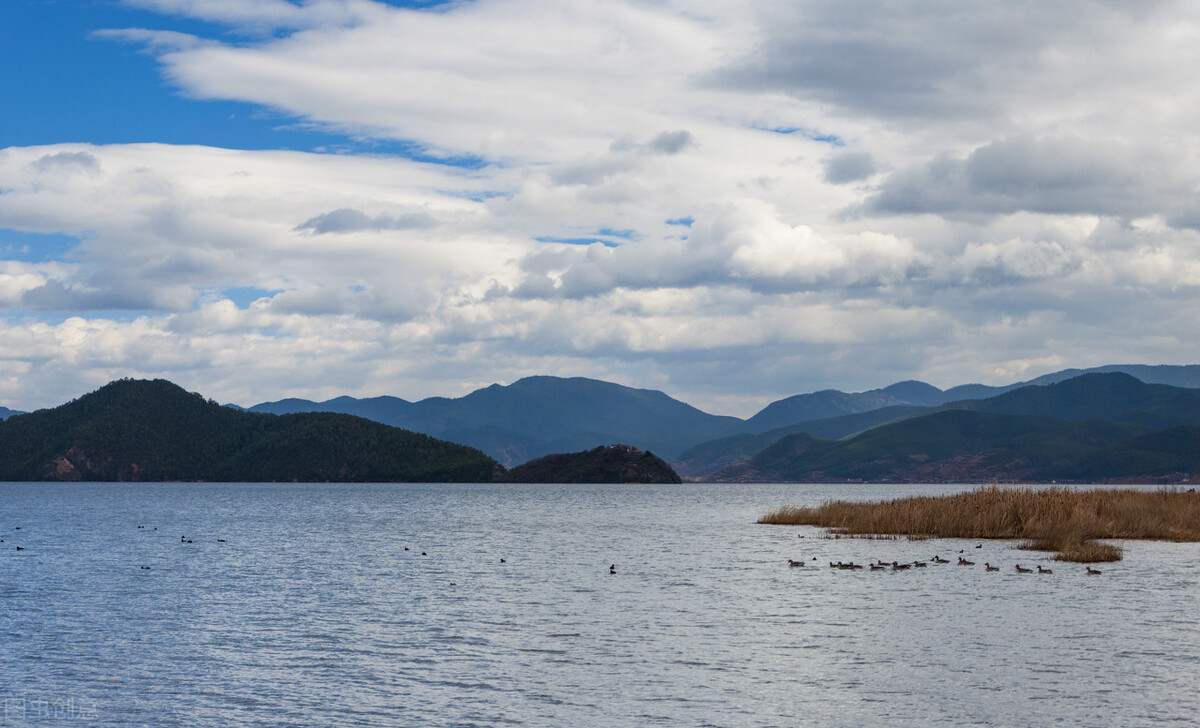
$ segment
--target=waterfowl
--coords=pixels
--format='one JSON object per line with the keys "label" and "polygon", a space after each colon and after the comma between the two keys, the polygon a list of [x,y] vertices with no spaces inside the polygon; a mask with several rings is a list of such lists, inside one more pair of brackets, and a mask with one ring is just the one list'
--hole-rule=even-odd
{"label": "waterfowl", "polygon": [[506,559],[502,558],[500,558],[499,561],[501,563],[506,563]]}
{"label": "waterfowl", "polygon": [[427,553],[423,551],[421,554],[423,556],[427,556]]}
{"label": "waterfowl", "polygon": [[990,563],[985,562],[985,571],[998,571],[1000,567],[996,566],[991,566]]}
{"label": "waterfowl", "polygon": [[1032,573],[1033,569],[1024,568],[1017,564],[1015,568],[1018,573]]}
{"label": "waterfowl", "polygon": [[900,564],[894,561],[893,561],[891,566],[893,570],[905,570],[910,568],[910,564]]}
{"label": "waterfowl", "polygon": [[612,574],[616,574],[615,568],[615,564],[610,565],[610,569],[609,573]]}
{"label": "waterfowl", "polygon": [[805,566],[805,563],[801,561],[795,561],[791,559],[788,559],[788,563],[789,567],[801,567]]}
{"label": "waterfowl", "polygon": [[1051,574],[1054,572],[1048,569],[1044,569],[1041,565],[1037,565],[1037,572],[1040,574]]}
{"label": "waterfowl", "polygon": [[25,550],[24,547],[18,546],[16,547],[16,551],[20,551]]}
{"label": "waterfowl", "polygon": [[138,567],[143,570],[149,570],[152,568],[149,566],[142,565],[142,566]]}
{"label": "waterfowl", "polygon": [[975,562],[969,561],[964,558],[960,557],[958,559],[958,565],[966,565],[968,566],[975,565]]}
{"label": "waterfowl", "polygon": [[927,563],[918,561],[914,561],[912,565],[915,567],[919,568],[923,568],[927,567]]}
{"label": "waterfowl", "polygon": [[942,564],[949,563],[949,560],[943,559],[939,556],[935,555],[931,560],[933,562]]}
{"label": "waterfowl", "polygon": [[1099,570],[1093,569],[1089,566],[1086,567],[1086,573],[1090,575],[1100,575],[1102,572]]}
{"label": "waterfowl", "polygon": [[872,570],[883,570],[887,567],[882,564],[871,563],[869,568]]}
{"label": "waterfowl", "polygon": [[226,543],[226,540],[224,539],[217,539],[217,542],[220,543]]}

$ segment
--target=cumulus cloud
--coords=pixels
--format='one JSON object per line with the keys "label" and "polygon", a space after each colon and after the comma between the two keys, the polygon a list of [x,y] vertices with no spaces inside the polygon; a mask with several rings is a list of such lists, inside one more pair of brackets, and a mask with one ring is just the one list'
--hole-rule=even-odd
{"label": "cumulus cloud", "polygon": [[274,397],[350,394],[451,395],[533,373],[593,376],[664,389],[696,403],[733,407],[823,387],[867,389],[914,376],[947,385],[1127,359],[1127,351],[1172,364],[1197,360],[1195,290],[1200,284],[1199,108],[1191,72],[1200,58],[1200,11],[1186,2],[1018,1],[1007,5],[915,3],[635,0],[476,0],[425,11],[368,1],[125,0],[125,5],[162,14],[157,28],[97,30],[99,36],[142,44],[172,90],[186,98],[247,103],[327,134],[399,144],[405,155],[341,155],[155,144],[71,145],[0,149],[0,231],[68,234],[80,242],[40,263],[0,262],[0,405],[53,404],[114,376],[168,376],[212,396],[245,404]]}
{"label": "cumulus cloud", "polygon": [[1039,138],[1023,135],[995,141],[974,150],[965,159],[942,155],[922,165],[894,172],[864,203],[863,211],[873,214],[1010,214],[1020,211],[1068,215],[1081,214],[1128,217],[1170,214],[1180,200],[1192,196],[1195,180],[1185,180],[1174,163],[1119,142],[1092,142],[1074,138]]}

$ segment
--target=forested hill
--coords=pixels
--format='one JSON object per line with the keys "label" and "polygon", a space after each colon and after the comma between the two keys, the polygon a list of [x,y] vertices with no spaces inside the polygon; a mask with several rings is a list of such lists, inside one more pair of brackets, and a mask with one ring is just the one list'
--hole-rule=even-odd
{"label": "forested hill", "polygon": [[505,477],[508,482],[529,483],[681,483],[680,477],[667,463],[653,454],[625,445],[619,445],[603,446],[582,452],[549,455],[532,460],[509,471]]}
{"label": "forested hill", "polygon": [[171,481],[231,481],[490,482],[503,471],[496,462],[477,450],[349,415],[318,413],[279,416],[245,412],[221,406],[165,380],[119,380],[61,406],[11,417],[0,424],[0,480]]}

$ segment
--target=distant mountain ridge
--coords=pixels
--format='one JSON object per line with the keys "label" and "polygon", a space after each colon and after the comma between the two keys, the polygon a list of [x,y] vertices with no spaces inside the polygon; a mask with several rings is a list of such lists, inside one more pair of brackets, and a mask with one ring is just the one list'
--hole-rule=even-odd
{"label": "distant mountain ridge", "polygon": [[[1147,383],[1200,388],[1200,365],[1111,365],[1089,369],[1070,369],[1002,387],[968,383],[943,390],[920,381],[905,381],[867,392],[849,393],[832,390],[796,395],[773,402],[748,420],[709,414],[658,391],[632,388],[591,378],[526,377],[507,386],[495,384],[459,398],[434,397],[415,402],[389,396],[360,399],[344,396],[322,402],[288,399],[254,405],[248,411],[282,414],[302,412],[334,412],[351,414],[480,449],[508,467],[548,454],[579,451],[619,442],[658,452],[687,476],[703,476],[745,455],[745,450],[799,430],[837,439],[930,408],[962,400],[989,398],[1027,386],[1051,384],[1089,373],[1125,372]],[[704,459],[688,457],[694,447],[729,438],[733,450]]]}
{"label": "distant mountain ridge", "polygon": [[412,403],[392,396],[361,399],[342,397],[318,403],[304,400],[285,400],[254,405],[249,411],[280,414],[308,411],[337,412],[356,415],[481,449],[507,466],[549,454],[582,450],[623,442],[671,457],[696,442],[740,431],[742,419],[712,415],[653,390],[636,389],[592,379],[539,376],[521,379],[508,386],[492,385],[456,399],[435,397]]}
{"label": "distant mountain ridge", "polygon": [[7,420],[9,417],[20,414],[25,414],[19,411],[9,409],[5,407],[0,407],[0,421]]}
{"label": "distant mountain ridge", "polygon": [[1148,384],[1124,373],[1090,374],[1047,385],[1031,385],[987,399],[952,403],[931,412],[874,427],[844,441],[823,440],[808,433],[788,434],[747,459],[724,467],[712,477],[719,481],[773,480],[815,482],[846,480],[939,482],[954,481],[1085,479],[1185,479],[1200,467],[1200,390]]}

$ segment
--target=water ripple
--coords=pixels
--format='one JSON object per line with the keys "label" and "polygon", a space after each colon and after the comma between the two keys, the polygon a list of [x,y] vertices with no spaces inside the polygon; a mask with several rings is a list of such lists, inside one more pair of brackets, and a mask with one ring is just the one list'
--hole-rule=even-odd
{"label": "water ripple", "polygon": [[[1054,575],[1018,575],[1012,565],[1050,563],[1007,542],[817,539],[818,530],[754,526],[762,511],[784,503],[816,503],[831,496],[873,498],[951,490],[945,487],[776,486],[252,485],[184,484],[0,484],[0,532],[20,525],[25,552],[0,551],[0,725],[46,725],[46,705],[87,725],[540,726],[913,726],[1192,725],[1200,707],[1191,679],[1200,660],[1200,628],[1192,616],[1200,569],[1196,545],[1125,542],[1125,559],[1091,578],[1073,565],[1054,564]],[[828,562],[911,562],[968,551],[980,566],[931,565],[903,572],[829,569]],[[984,573],[983,561],[1002,564],[1001,572]]]}

